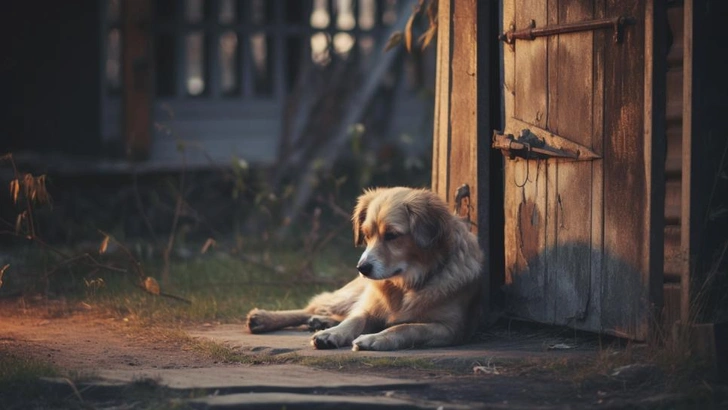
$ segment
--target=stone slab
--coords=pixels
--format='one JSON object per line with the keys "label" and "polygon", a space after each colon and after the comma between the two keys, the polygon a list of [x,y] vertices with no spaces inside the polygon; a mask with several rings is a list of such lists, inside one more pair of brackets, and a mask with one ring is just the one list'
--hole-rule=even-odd
{"label": "stone slab", "polygon": [[599,346],[586,339],[578,340],[573,338],[548,336],[537,337],[517,335],[510,337],[499,335],[473,343],[443,348],[425,349],[414,349],[386,352],[359,351],[354,353],[348,348],[329,350],[316,350],[310,345],[311,333],[304,330],[285,330],[263,334],[249,334],[242,325],[230,324],[223,324],[187,329],[187,333],[192,337],[215,342],[246,352],[265,354],[279,354],[294,353],[300,356],[329,356],[337,354],[383,357],[429,358],[435,360],[450,360],[464,362],[481,361],[485,359],[509,359],[575,357],[594,354]]}
{"label": "stone slab", "polygon": [[291,393],[243,393],[218,396],[210,396],[203,398],[185,401],[192,408],[209,410],[224,409],[274,409],[278,410],[284,408],[288,410],[295,409],[437,409],[441,408],[454,409],[463,409],[467,407],[451,405],[444,406],[438,403],[416,402],[380,395],[375,397],[328,395],[311,395]]}
{"label": "stone slab", "polygon": [[327,389],[356,390],[374,390],[425,387],[427,383],[410,380],[389,378],[367,375],[357,375],[326,371],[305,366],[284,364],[280,365],[190,368],[178,369],[140,369],[118,370],[99,370],[96,374],[102,383],[129,383],[149,379],[165,387],[176,389],[191,389],[257,392],[303,392]]}

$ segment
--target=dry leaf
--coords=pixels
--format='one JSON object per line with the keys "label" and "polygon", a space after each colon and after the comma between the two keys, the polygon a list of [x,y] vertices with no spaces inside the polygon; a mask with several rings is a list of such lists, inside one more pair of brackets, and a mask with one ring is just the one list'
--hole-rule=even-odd
{"label": "dry leaf", "polygon": [[423,50],[427,47],[428,47],[437,32],[437,26],[435,25],[430,25],[425,33],[424,33],[420,36],[418,40],[421,44],[421,49]]}
{"label": "dry leaf", "polygon": [[155,295],[159,295],[160,293],[160,287],[157,281],[157,280],[152,277],[147,277],[144,282],[144,287],[146,291],[150,293]]}
{"label": "dry leaf", "polygon": [[19,180],[17,179],[12,179],[10,183],[10,193],[14,203],[17,204],[17,199],[19,194],[20,188]]}
{"label": "dry leaf", "polygon": [[216,245],[216,241],[212,238],[208,238],[204,244],[203,245],[200,252],[201,254],[205,254],[209,249],[210,247],[214,247]]}
{"label": "dry leaf", "polygon": [[109,242],[110,239],[108,235],[105,235],[103,239],[99,248],[99,254],[104,254],[107,250],[107,249]]}
{"label": "dry leaf", "polygon": [[437,32],[438,22],[438,1],[434,0],[430,0],[430,1],[427,7],[426,13],[428,20],[428,27],[426,31],[419,39],[422,45],[423,50],[429,45]]}
{"label": "dry leaf", "polygon": [[411,48],[412,42],[412,27],[417,14],[419,11],[419,6],[410,16],[407,21],[404,31],[404,41],[405,47],[408,52],[411,52],[412,46]]}
{"label": "dry leaf", "polygon": [[46,186],[46,180],[47,178],[45,174],[39,176],[35,178],[35,182],[36,198],[38,203],[42,204],[51,203],[51,198],[47,191]]}
{"label": "dry leaf", "polygon": [[7,270],[10,265],[8,263],[1,268],[0,269],[0,286],[1,288],[3,283],[2,279],[6,270]]}
{"label": "dry leaf", "polygon": [[25,218],[26,212],[26,211],[23,212],[17,215],[16,221],[15,230],[16,235],[19,235],[21,231],[23,219]]}
{"label": "dry leaf", "polygon": [[28,173],[24,175],[23,182],[23,186],[25,190],[26,197],[33,201],[35,200],[35,180],[33,176]]}
{"label": "dry leaf", "polygon": [[494,366],[475,366],[474,365],[473,370],[475,374],[481,374],[498,375],[500,374],[499,370]]}
{"label": "dry leaf", "polygon": [[391,34],[384,48],[385,52],[390,50],[394,48],[400,44],[402,42],[403,34],[401,31],[396,31]]}
{"label": "dry leaf", "polygon": [[573,349],[576,347],[573,345],[571,345],[563,343],[559,343],[551,345],[548,346],[548,350],[564,350]]}

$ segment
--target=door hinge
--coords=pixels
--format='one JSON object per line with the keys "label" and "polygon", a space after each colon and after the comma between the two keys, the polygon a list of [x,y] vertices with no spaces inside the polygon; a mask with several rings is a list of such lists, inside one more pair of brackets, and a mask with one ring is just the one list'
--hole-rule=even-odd
{"label": "door hinge", "polygon": [[509,31],[499,35],[499,40],[514,46],[516,40],[533,40],[540,37],[570,33],[612,28],[614,32],[613,37],[615,43],[621,42],[624,26],[628,25],[632,25],[636,23],[636,19],[631,17],[620,16],[618,17],[592,20],[568,23],[542,27],[536,27],[536,20],[531,20],[529,27],[519,30],[512,24]]}

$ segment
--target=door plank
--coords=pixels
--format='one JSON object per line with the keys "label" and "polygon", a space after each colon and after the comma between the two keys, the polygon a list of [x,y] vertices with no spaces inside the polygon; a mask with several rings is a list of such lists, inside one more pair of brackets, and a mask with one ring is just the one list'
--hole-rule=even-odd
{"label": "door plank", "polygon": [[[591,194],[592,166],[591,162],[572,162],[556,161],[558,168],[553,196],[554,210],[547,217],[552,218],[556,237],[553,260],[546,275],[553,277],[554,323],[572,325],[586,321],[591,289],[591,226],[592,198]],[[557,132],[568,139],[592,148],[592,115],[593,67],[592,63],[593,31],[557,36],[556,54],[548,56],[548,65],[557,67],[556,82],[549,84],[550,106],[559,107],[555,115]],[[592,5],[587,2],[562,0],[558,9],[558,24],[590,20],[594,17]]]}
{"label": "door plank", "polygon": [[649,254],[645,234],[648,219],[647,186],[644,157],[643,118],[644,89],[641,85],[644,73],[644,39],[645,23],[644,4],[625,0],[608,0],[607,5],[611,16],[626,15],[634,17],[637,23],[624,32],[623,44],[615,44],[608,38],[605,47],[605,88],[610,91],[605,94],[605,135],[610,136],[604,140],[604,190],[605,194],[604,211],[604,243],[605,251],[603,266],[606,273],[603,277],[601,300],[603,305],[610,308],[602,310],[602,329],[609,333],[645,339],[647,335],[645,304],[649,299],[644,275],[649,274],[646,259]]}
{"label": "door plank", "polygon": [[[592,168],[591,189],[592,205],[591,220],[591,258],[590,263],[591,281],[588,310],[588,318],[585,324],[588,328],[597,330],[601,329],[601,312],[603,308],[600,291],[604,273],[603,268],[604,246],[604,161],[594,162],[590,163]],[[605,76],[604,72],[605,56],[605,49],[601,45],[605,44],[611,34],[603,30],[594,33],[592,40],[593,55],[592,130],[592,146],[595,151],[602,153],[604,142],[604,112]],[[594,0],[594,19],[606,18],[606,0]]]}
{"label": "door plank", "polygon": [[[515,69],[518,74],[515,78],[515,110],[513,116],[528,123],[536,125],[542,128],[546,128],[547,93],[546,38],[538,38],[533,41],[519,41],[515,47]],[[515,0],[515,29],[527,28],[532,19],[540,26],[545,25],[547,18],[547,0]]]}
{"label": "door plank", "polygon": [[452,40],[452,28],[449,17],[451,13],[451,0],[439,0],[438,5],[439,14],[438,25],[437,56],[436,61],[436,77],[434,120],[433,130],[434,134],[433,143],[432,190],[440,195],[446,201],[450,190],[448,183],[449,178],[450,124],[450,98],[451,94],[450,67]]}
{"label": "door plank", "polygon": [[[476,42],[477,28],[477,0],[452,1],[452,58],[450,63],[453,73],[451,77],[450,102],[450,121],[451,127],[449,160],[454,166],[449,167],[448,184],[450,189],[447,193],[449,203],[458,187],[464,184],[468,184],[470,188],[471,202],[478,199],[478,183],[477,179],[478,155],[478,116],[476,111],[478,107],[477,68],[477,46]],[[469,220],[471,224],[471,231],[477,232],[477,208],[471,205],[469,211]]]}
{"label": "door plank", "polygon": [[505,169],[505,188],[509,193],[505,199],[505,236],[507,269],[505,282],[508,296],[507,311],[515,316],[544,322],[548,322],[552,319],[547,310],[549,299],[549,290],[548,278],[542,274],[546,267],[546,180],[546,161],[529,161],[517,159],[509,162]]}

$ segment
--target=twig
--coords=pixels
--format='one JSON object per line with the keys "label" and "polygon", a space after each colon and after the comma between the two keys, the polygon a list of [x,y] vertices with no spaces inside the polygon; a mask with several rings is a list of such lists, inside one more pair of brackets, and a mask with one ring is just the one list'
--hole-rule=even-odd
{"label": "twig", "polygon": [[137,284],[134,285],[147,293],[149,293],[153,295],[158,296],[164,297],[179,301],[191,305],[192,303],[191,301],[185,298],[171,294],[163,292],[160,291],[158,294],[149,292],[144,286]]}
{"label": "twig", "polygon": [[116,238],[109,234],[99,229],[97,229],[98,232],[107,237],[112,241],[126,254],[128,258],[132,263],[132,265],[139,276],[140,280],[144,280],[147,275],[145,274],[140,262],[137,260],[129,250],[129,249],[119,242]]}
{"label": "twig", "polygon": [[133,174],[133,191],[136,204],[139,212],[150,234],[155,245],[159,245],[158,239],[155,234],[153,227],[145,211],[144,211],[142,202],[138,187],[137,175],[136,168]]}
{"label": "twig", "polygon": [[[132,263],[136,270],[139,276],[142,281],[148,276],[144,272],[140,262],[139,262],[127,248],[112,236],[102,230],[98,230],[101,234],[106,236],[118,246],[127,256]],[[173,299],[190,304],[193,304],[190,300],[171,294],[163,292],[155,293],[150,292],[143,286],[138,283],[134,283],[135,286],[140,288],[146,292],[155,295]]]}
{"label": "twig", "polygon": [[169,283],[170,255],[173,247],[180,214],[181,214],[183,202],[185,178],[186,172],[186,156],[184,150],[182,151],[183,161],[183,166],[180,175],[180,179],[174,215],[166,248],[163,253],[163,260],[164,264],[162,272],[162,281],[165,285]]}
{"label": "twig", "polygon": [[316,198],[317,202],[328,205],[335,214],[344,218],[349,221],[351,217],[350,213],[347,212],[334,202],[333,197],[329,196],[328,200],[324,200],[319,194]]}
{"label": "twig", "polygon": [[102,264],[96,261],[89,253],[84,253],[74,256],[62,261],[58,264],[52,269],[44,274],[43,279],[47,279],[48,278],[57,271],[64,266],[69,265],[77,261],[81,261],[87,259],[93,262],[87,265],[91,267],[99,268],[108,270],[120,273],[127,273],[128,271],[124,269],[118,268],[108,265]]}

